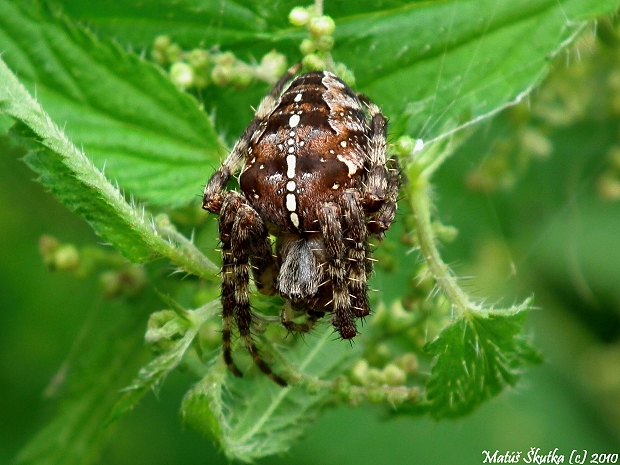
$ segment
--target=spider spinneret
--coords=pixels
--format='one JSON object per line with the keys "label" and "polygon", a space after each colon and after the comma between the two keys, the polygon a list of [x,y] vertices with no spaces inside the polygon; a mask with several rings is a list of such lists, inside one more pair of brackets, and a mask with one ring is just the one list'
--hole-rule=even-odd
{"label": "spider spinneret", "polygon": [[[243,375],[232,360],[231,337],[233,321],[256,365],[278,384],[285,386],[287,382],[275,373],[261,357],[251,335],[253,316],[250,305],[250,274],[261,293],[268,295],[278,293],[287,301],[281,313],[281,322],[291,333],[308,332],[325,313],[331,313],[331,323],[343,339],[351,339],[358,334],[355,320],[370,315],[366,282],[372,270],[369,236],[381,237],[390,226],[395,216],[400,177],[397,160],[386,160],[386,120],[379,108],[363,95],[354,93],[346,84],[330,72],[310,72],[293,78],[300,68],[299,64],[290,68],[262,101],[254,117],[221,166],[211,177],[205,188],[202,208],[219,215],[219,235],[222,246],[222,285],[223,355],[228,368],[237,376]],[[228,180],[239,171],[240,192],[225,190]],[[306,321],[300,324],[292,320],[296,315],[306,315]],[[269,234],[276,238],[275,251]]]}

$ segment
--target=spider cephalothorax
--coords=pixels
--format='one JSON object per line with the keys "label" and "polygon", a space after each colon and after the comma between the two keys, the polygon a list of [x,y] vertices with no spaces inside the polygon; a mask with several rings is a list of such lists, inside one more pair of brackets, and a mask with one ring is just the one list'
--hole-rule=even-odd
{"label": "spider cephalothorax", "polygon": [[[222,246],[223,353],[226,364],[235,375],[241,376],[241,372],[233,362],[231,351],[231,330],[234,321],[247,349],[260,369],[280,385],[287,385],[260,356],[251,334],[253,317],[249,300],[249,281],[251,273],[259,291],[268,295],[278,293],[287,301],[281,313],[282,324],[291,332],[308,332],[317,320],[327,313],[331,313],[331,323],[343,339],[352,339],[357,333],[355,320],[368,315],[367,279],[372,270],[368,236],[382,236],[394,219],[400,177],[395,160],[386,160],[386,120],[378,108],[364,96],[356,94],[331,72],[312,72],[299,76],[283,91],[284,87],[300,69],[297,64],[283,76],[261,103],[253,119],[221,166],[213,175],[205,188],[202,207],[219,215],[219,233]],[[238,170],[241,192],[225,190],[227,182]],[[298,324],[292,318],[301,314],[306,315],[306,321]],[[276,238],[274,247],[269,234]]]}

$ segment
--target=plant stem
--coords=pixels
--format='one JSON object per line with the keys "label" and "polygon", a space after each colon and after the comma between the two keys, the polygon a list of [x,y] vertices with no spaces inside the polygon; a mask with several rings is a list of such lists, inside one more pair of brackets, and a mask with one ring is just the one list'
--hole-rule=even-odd
{"label": "plant stem", "polygon": [[457,283],[457,279],[452,273],[450,269],[442,260],[435,243],[431,220],[429,193],[429,184],[425,177],[419,175],[416,180],[412,182],[412,188],[410,192],[410,204],[413,210],[416,224],[416,231],[421,253],[438,285],[446,295],[454,307],[462,315],[477,307]]}
{"label": "plant stem", "polygon": [[323,14],[323,0],[315,0],[315,5],[316,15],[318,16],[322,16]]}
{"label": "plant stem", "polygon": [[155,228],[157,232],[167,238],[172,247],[168,247],[162,251],[172,262],[179,266],[184,270],[201,278],[206,279],[211,281],[220,279],[216,276],[220,269],[212,262],[197,248],[193,242],[171,227],[158,225],[156,224]]}

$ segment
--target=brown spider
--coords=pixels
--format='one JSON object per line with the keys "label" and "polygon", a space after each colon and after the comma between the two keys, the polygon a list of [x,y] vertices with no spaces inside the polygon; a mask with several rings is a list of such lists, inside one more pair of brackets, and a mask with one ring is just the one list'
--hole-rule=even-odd
{"label": "brown spider", "polygon": [[[256,365],[276,383],[285,386],[286,380],[274,373],[262,358],[252,338],[252,314],[249,297],[250,270],[259,292],[268,295],[279,294],[287,301],[281,313],[281,323],[291,332],[308,332],[325,313],[332,313],[331,323],[343,339],[353,339],[357,334],[355,319],[369,315],[367,279],[372,270],[369,236],[381,237],[394,220],[400,178],[397,161],[386,159],[386,120],[378,107],[361,94],[356,94],[331,72],[311,72],[299,76],[283,91],[284,87],[300,69],[299,64],[290,68],[260,104],[253,119],[218,170],[213,174],[205,188],[201,207],[219,215],[219,235],[222,246],[223,357],[229,369],[237,376],[243,375],[233,361],[231,350],[231,331],[233,320]],[[224,190],[230,178],[239,171],[240,192]],[[294,323],[293,316],[306,315],[305,323]],[[275,255],[270,234],[275,237]]]}

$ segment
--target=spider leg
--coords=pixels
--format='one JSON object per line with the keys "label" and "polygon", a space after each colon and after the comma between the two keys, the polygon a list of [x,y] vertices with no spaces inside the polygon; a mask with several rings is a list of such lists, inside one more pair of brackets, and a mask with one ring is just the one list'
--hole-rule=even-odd
{"label": "spider leg", "polygon": [[306,333],[311,331],[319,319],[323,316],[323,312],[317,312],[311,311],[307,312],[307,319],[302,323],[297,323],[293,321],[294,315],[294,311],[291,306],[290,302],[287,301],[283,307],[281,313],[281,321],[284,327],[291,333]]}
{"label": "spider leg", "polygon": [[340,207],[327,203],[317,211],[327,256],[327,275],[331,281],[333,293],[333,312],[332,323],[343,339],[351,339],[356,336],[357,332],[351,307],[351,299],[349,293],[347,274],[348,267],[345,258],[345,249],[340,218]]}
{"label": "spider leg", "polygon": [[371,102],[366,96],[358,94],[358,98],[366,105],[370,119],[370,137],[368,143],[369,150],[368,173],[364,191],[363,204],[366,211],[374,214],[372,219],[368,223],[368,229],[372,235],[379,237],[390,227],[395,215],[397,198],[400,185],[400,172],[397,159],[386,160],[387,119],[382,114],[378,106]]}
{"label": "spider leg", "polygon": [[364,215],[359,198],[359,194],[352,190],[344,193],[342,200],[343,220],[343,224],[347,235],[346,240],[346,260],[348,261],[349,275],[349,281],[348,285],[351,301],[351,307],[356,317],[361,318],[369,315],[370,311],[367,293],[367,267],[369,251],[367,229]]}
{"label": "spider leg", "polygon": [[397,200],[401,182],[400,170],[397,158],[390,158],[386,164],[388,172],[387,177],[387,187],[385,192],[384,201],[374,217],[369,223],[369,229],[371,229],[372,234],[378,237],[382,237],[384,233],[390,226],[395,217],[397,206]]}
{"label": "spider leg", "polygon": [[385,191],[387,187],[387,171],[385,167],[386,159],[386,150],[387,120],[382,114],[378,106],[373,103],[364,95],[358,94],[358,98],[362,101],[367,108],[370,119],[370,135],[368,141],[368,159],[366,164],[368,171],[367,179],[365,185],[363,201],[365,208],[370,211],[376,212],[381,205],[385,195]]}
{"label": "spider leg", "polygon": [[231,152],[218,169],[213,173],[206,186],[203,195],[202,208],[213,213],[219,213],[222,206],[223,198],[223,191],[231,176],[240,170],[248,153],[252,137],[256,137],[263,132],[258,130],[261,123],[275,107],[279,96],[287,82],[300,70],[302,64],[298,63],[288,69],[286,73],[282,76],[266,97],[261,101],[253,119],[236,142]]}
{"label": "spider leg", "polygon": [[252,266],[252,274],[258,291],[265,295],[273,295],[275,292],[275,285],[278,272],[278,267],[273,255],[271,239],[267,233],[263,237],[259,238],[254,246],[253,252],[250,258],[250,262]]}
{"label": "spider leg", "polygon": [[[236,283],[239,279],[237,272],[236,260],[233,256],[232,247],[232,229],[235,217],[235,211],[227,206],[232,202],[227,202],[221,212],[219,220],[219,232],[221,243],[222,264],[221,285],[222,313],[222,329],[223,357],[227,366],[231,372],[237,376],[241,377],[242,373],[234,363],[232,358],[231,343],[231,334],[232,324],[237,303]],[[235,200],[234,195],[229,198]]]}
{"label": "spider leg", "polygon": [[230,191],[224,197],[219,218],[220,236],[222,243],[222,259],[223,263],[222,284],[223,330],[223,355],[228,368],[237,376],[242,376],[241,372],[232,360],[231,343],[231,329],[233,317],[241,337],[254,362],[260,370],[277,383],[283,386],[287,385],[286,381],[274,373],[261,356],[251,334],[252,322],[252,314],[249,301],[250,257],[255,249],[255,244],[262,244],[268,236],[267,229],[263,221],[258,214],[238,192]]}
{"label": "spider leg", "polygon": [[225,195],[223,192],[231,176],[235,173],[240,170],[244,162],[249,146],[249,137],[256,128],[259,121],[255,118],[246,129],[240,138],[238,139],[229,155],[218,169],[212,175],[205,187],[203,195],[202,208],[213,213],[220,213]]}

